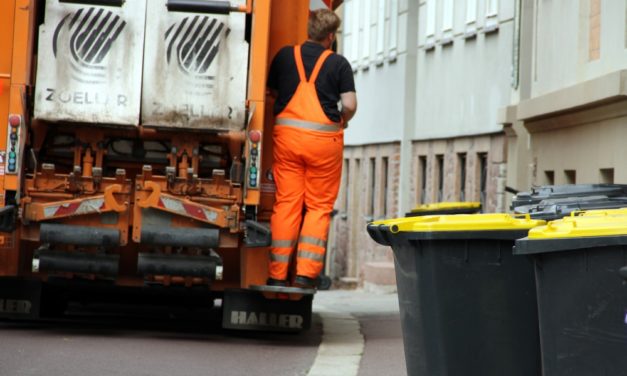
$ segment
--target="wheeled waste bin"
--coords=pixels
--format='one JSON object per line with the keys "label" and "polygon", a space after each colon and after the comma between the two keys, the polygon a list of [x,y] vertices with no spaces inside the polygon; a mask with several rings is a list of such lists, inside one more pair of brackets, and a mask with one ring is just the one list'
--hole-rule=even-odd
{"label": "wheeled waste bin", "polygon": [[513,217],[507,214],[453,215],[414,217],[374,222],[368,225],[368,232],[374,240],[393,249],[407,370],[409,375],[486,376],[520,375],[537,376],[540,371],[540,353],[533,265],[530,259],[512,256],[512,248],[515,240],[526,236],[529,229],[544,224],[544,221]]}
{"label": "wheeled waste bin", "polygon": [[514,255],[531,255],[535,264],[543,371],[544,376],[568,375],[573,376],[606,375],[627,376],[627,290],[621,277],[621,269],[627,265],[627,210],[609,210],[605,211],[592,211],[548,223],[549,225],[530,230],[528,237],[516,241]]}
{"label": "wheeled waste bin", "polygon": [[404,215],[407,217],[421,216],[428,215],[464,214],[473,214],[481,212],[481,202],[441,202],[439,203],[435,203],[419,205]]}

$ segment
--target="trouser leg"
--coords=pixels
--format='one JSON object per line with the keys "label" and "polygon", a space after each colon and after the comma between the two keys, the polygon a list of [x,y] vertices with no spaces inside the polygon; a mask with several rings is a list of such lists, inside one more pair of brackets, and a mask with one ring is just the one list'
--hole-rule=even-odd
{"label": "trouser leg", "polygon": [[299,229],[302,221],[302,215],[304,195],[304,167],[302,162],[297,158],[279,142],[275,142],[273,173],[276,186],[275,202],[271,219],[272,245],[269,266],[269,277],[274,279],[285,280],[288,274],[290,259],[297,241]]}
{"label": "trouser leg", "polygon": [[322,148],[327,153],[314,155],[313,160],[308,162],[305,173],[305,201],[306,211],[297,249],[297,275],[313,278],[317,278],[323,268],[327,242],[328,231],[330,223],[330,217],[338,192],[341,178],[342,162],[342,145],[332,143]]}

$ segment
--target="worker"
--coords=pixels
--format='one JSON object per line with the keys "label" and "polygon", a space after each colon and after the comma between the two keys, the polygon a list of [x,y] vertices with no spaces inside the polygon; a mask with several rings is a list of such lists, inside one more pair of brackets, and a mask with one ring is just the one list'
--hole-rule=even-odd
{"label": "worker", "polygon": [[[346,58],[331,51],[341,21],[335,13],[327,9],[311,11],[308,23],[308,40],[301,45],[284,47],[277,54],[271,64],[267,85],[270,92],[275,98],[274,112],[276,119],[273,134],[273,175],[276,186],[275,202],[271,219],[272,245],[270,257],[268,285],[313,288],[323,267],[331,212],[338,193],[341,177],[343,154],[343,132],[356,111],[357,103],[352,68]],[[292,284],[288,280],[289,262],[295,258],[296,264],[296,274]]]}

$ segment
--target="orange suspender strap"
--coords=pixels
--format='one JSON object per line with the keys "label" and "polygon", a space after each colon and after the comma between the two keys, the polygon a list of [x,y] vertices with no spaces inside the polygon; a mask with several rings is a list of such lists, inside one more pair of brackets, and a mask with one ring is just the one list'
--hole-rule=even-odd
{"label": "orange suspender strap", "polygon": [[329,50],[325,50],[318,59],[310,77],[309,82],[314,84],[316,80],[323,64],[328,57],[333,53]]}
{"label": "orange suspender strap", "polygon": [[306,76],[301,54],[301,46],[297,44],[294,48],[294,55],[297,68],[299,76],[301,82],[306,82]]}
{"label": "orange suspender strap", "polygon": [[314,83],[317,78],[320,71],[325,60],[332,54],[332,50],[325,50],[318,59],[315,65],[309,80],[307,81],[303,62],[301,52],[301,46],[297,44],[294,48],[294,55],[297,68],[299,76],[301,82],[305,82]]}

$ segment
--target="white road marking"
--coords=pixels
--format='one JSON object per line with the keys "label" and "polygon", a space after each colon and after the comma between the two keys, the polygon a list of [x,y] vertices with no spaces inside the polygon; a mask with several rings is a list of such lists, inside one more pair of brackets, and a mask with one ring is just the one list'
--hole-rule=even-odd
{"label": "white road marking", "polygon": [[318,352],[313,364],[309,371],[308,376],[357,376],[361,359],[364,349],[364,339],[361,333],[359,322],[355,317],[348,313],[334,311],[324,306],[318,305],[315,310],[321,315],[323,330],[322,341],[318,349]]}

